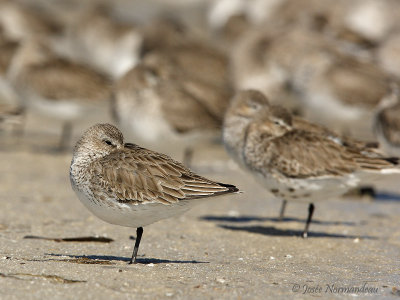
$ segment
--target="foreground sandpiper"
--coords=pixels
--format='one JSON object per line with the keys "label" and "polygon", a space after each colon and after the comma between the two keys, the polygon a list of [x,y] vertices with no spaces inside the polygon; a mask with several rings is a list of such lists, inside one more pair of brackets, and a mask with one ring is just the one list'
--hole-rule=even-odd
{"label": "foreground sandpiper", "polygon": [[106,222],[118,225],[137,228],[137,236],[132,257],[129,263],[135,263],[139,245],[143,231],[143,227],[160,220],[180,214],[188,210],[197,203],[196,199],[205,198],[238,192],[235,186],[216,182],[195,174],[180,163],[163,154],[146,149],[133,144],[124,144],[122,133],[115,126],[108,124],[97,124],[88,129],[77,143],[74,149],[70,170],[70,178],[72,187],[83,204],[98,217]]}
{"label": "foreground sandpiper", "polygon": [[385,158],[380,153],[360,142],[348,139],[346,140],[322,127],[319,130],[317,125],[302,123],[282,107],[270,105],[262,94],[256,91],[243,91],[233,101],[226,117],[224,128],[224,143],[234,159],[252,173],[271,193],[280,198],[289,201],[301,201],[310,203],[307,221],[303,236],[307,238],[309,225],[311,221],[314,209],[314,202],[341,195],[367,181],[372,180],[382,174],[400,173],[400,169],[394,166],[398,163],[398,158]]}

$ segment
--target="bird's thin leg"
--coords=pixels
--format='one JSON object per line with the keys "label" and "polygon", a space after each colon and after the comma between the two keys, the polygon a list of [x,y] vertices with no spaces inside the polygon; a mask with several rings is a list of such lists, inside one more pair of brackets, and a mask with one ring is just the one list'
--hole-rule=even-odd
{"label": "bird's thin leg", "polygon": [[304,231],[302,235],[303,238],[307,238],[308,234],[309,225],[310,225],[312,218],[314,210],[314,204],[312,203],[310,203],[309,206],[308,212],[309,211],[307,220],[306,225]]}
{"label": "bird's thin leg", "polygon": [[287,204],[287,200],[283,200],[281,206],[279,217],[279,219],[277,220],[282,221],[284,216],[285,210]]}
{"label": "bird's thin leg", "polygon": [[71,138],[72,130],[72,126],[71,122],[65,122],[63,125],[61,137],[59,146],[59,150],[62,151],[66,149]]}
{"label": "bird's thin leg", "polygon": [[193,149],[192,147],[188,147],[184,150],[183,159],[183,164],[188,167],[191,167],[193,155]]}
{"label": "bird's thin leg", "polygon": [[129,263],[130,264],[135,263],[133,264],[137,263],[136,259],[139,247],[139,246],[143,232],[143,227],[138,227],[137,230],[137,234],[134,248],[133,252],[132,257]]}
{"label": "bird's thin leg", "polygon": [[24,108],[21,108],[19,111],[21,115],[21,117],[20,122],[18,122],[15,124],[14,125],[12,130],[13,130],[14,135],[17,139],[17,141],[18,143],[23,136],[25,132],[26,118],[26,113]]}

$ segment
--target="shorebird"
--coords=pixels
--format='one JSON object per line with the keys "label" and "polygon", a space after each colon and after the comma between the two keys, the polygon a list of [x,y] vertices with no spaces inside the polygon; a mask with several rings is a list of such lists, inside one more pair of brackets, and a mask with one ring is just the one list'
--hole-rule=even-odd
{"label": "shorebird", "polygon": [[240,92],[233,100],[227,112],[224,125],[223,135],[225,146],[233,158],[242,166],[249,171],[274,195],[287,201],[309,201],[309,213],[303,237],[307,236],[314,209],[313,202],[332,197],[341,195],[351,188],[359,186],[364,180],[385,173],[395,173],[400,171],[393,166],[398,162],[396,158],[385,158],[377,150],[365,143],[342,137],[323,127],[292,116],[289,112],[280,106],[270,105],[266,97],[258,91],[251,90]]}
{"label": "shorebird", "polygon": [[[246,169],[242,149],[244,148],[246,132],[245,129],[252,122],[255,117],[263,112],[271,109],[272,105],[264,94],[256,90],[243,90],[235,95],[226,113],[223,128],[223,138],[225,146],[228,152],[242,168]],[[376,143],[368,143],[355,140],[345,136],[340,136],[334,132],[323,126],[308,121],[302,118],[296,116],[292,116],[292,126],[299,130],[303,130],[322,134],[337,142],[344,146],[349,146],[372,156],[381,154],[376,153],[378,146]],[[284,212],[286,207],[287,201],[283,200],[278,219],[283,220]]]}
{"label": "shorebird", "polygon": [[109,99],[111,88],[111,83],[107,77],[83,65],[78,64],[58,56],[48,47],[39,41],[31,40],[23,42],[20,48],[14,56],[7,76],[15,87],[22,100],[26,106],[50,117],[64,121],[63,129],[60,142],[60,150],[66,147],[69,140],[72,128],[72,122],[82,117],[100,103]]}
{"label": "shorebird", "polygon": [[58,36],[62,33],[63,27],[62,22],[40,8],[33,3],[25,4],[15,1],[0,1],[0,24],[3,28],[6,36],[11,39],[19,41],[39,36],[44,37],[54,37]]}
{"label": "shorebird", "polygon": [[[266,97],[260,92],[256,90],[243,90],[245,91],[238,92],[232,100],[230,105],[226,113],[223,128],[223,139],[226,150],[231,156],[243,169],[247,169],[243,154],[243,150],[245,146],[246,136],[246,130],[245,130],[257,115],[261,113],[261,112],[270,108],[270,103]],[[288,202],[283,198],[279,216],[279,220],[283,219],[284,214],[287,203]]]}
{"label": "shorebird", "polygon": [[139,59],[140,51],[142,44],[142,38],[138,28],[130,24],[121,22],[110,15],[111,8],[101,6],[90,9],[79,16],[78,19],[74,18],[67,30],[67,39],[69,42],[73,57],[79,61],[88,64],[115,79],[119,78],[135,65],[136,65]]}
{"label": "shorebird", "polygon": [[400,157],[400,101],[399,90],[397,86],[393,86],[391,94],[383,98],[376,111],[374,122],[374,131],[377,138],[385,153],[395,156]]}
{"label": "shorebird", "polygon": [[[302,65],[304,58],[318,56],[314,54],[318,51],[316,50],[327,48],[331,46],[323,35],[318,32],[302,27],[289,27],[285,25],[278,25],[273,27],[269,26],[261,29],[257,28],[250,30],[239,39],[231,54],[231,63],[233,82],[236,90],[253,89],[258,90],[269,96],[271,102],[281,105],[289,109],[294,110],[302,109],[300,100],[300,96],[294,85],[297,73],[297,69]],[[309,61],[304,65],[309,67],[314,66],[314,62]]]}
{"label": "shorebird", "polygon": [[162,18],[143,27],[142,33],[143,37],[142,54],[143,61],[156,60],[161,59],[176,68],[178,68],[187,75],[201,80],[211,84],[224,87],[230,86],[229,59],[226,52],[221,50],[211,41],[201,36],[196,32],[192,32],[183,24],[175,20]]}
{"label": "shorebird", "polygon": [[326,34],[322,31],[304,25],[299,21],[295,21],[296,26],[278,23],[265,28],[256,28],[246,33],[238,42],[232,53],[232,71],[234,83],[236,90],[247,89],[257,89],[268,95],[270,101],[289,109],[300,110],[308,119],[345,133],[350,133],[364,139],[371,139],[370,128],[374,108],[388,91],[390,75],[366,55],[356,54],[333,38],[331,34]]}
{"label": "shorebird", "polygon": [[70,171],[70,178],[72,187],[83,204],[95,215],[106,222],[122,226],[137,228],[137,236],[132,256],[130,263],[136,263],[136,258],[143,231],[143,227],[160,220],[181,214],[189,209],[201,199],[238,192],[236,186],[215,182],[194,173],[180,163],[163,154],[146,149],[134,144],[124,143],[123,135],[115,126],[108,124],[97,124],[86,130],[74,148]]}
{"label": "shorebird", "polygon": [[231,96],[231,92],[227,83],[222,81],[209,82],[203,77],[216,66],[211,64],[209,70],[203,64],[204,75],[186,69],[182,66],[186,66],[185,57],[193,59],[196,57],[184,56],[179,59],[170,57],[162,52],[154,52],[145,56],[142,62],[131,70],[116,83],[113,100],[113,110],[114,116],[120,126],[132,133],[146,145],[161,141],[165,148],[169,145],[175,147],[180,144],[184,149],[197,140],[209,140],[214,137],[218,137],[222,127],[223,117]]}
{"label": "shorebird", "polygon": [[[318,55],[310,53],[310,55],[303,57],[303,63],[298,66],[293,72],[295,75],[294,84],[304,105],[307,118],[313,121],[321,123],[329,127],[344,132],[350,132],[354,135],[359,137],[371,132],[365,128],[370,129],[372,124],[370,124],[373,114],[374,109],[389,90],[391,77],[376,64],[364,59],[332,49],[321,51]],[[371,138],[369,135],[362,138]]]}

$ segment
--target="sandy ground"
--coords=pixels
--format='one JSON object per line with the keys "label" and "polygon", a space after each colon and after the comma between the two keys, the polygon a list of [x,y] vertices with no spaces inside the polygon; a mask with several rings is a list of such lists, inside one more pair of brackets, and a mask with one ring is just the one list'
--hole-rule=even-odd
{"label": "sandy ground", "polygon": [[[284,222],[276,221],[280,203],[268,194],[248,175],[239,171],[228,158],[221,147],[214,146],[195,153],[193,168],[201,174],[224,182],[236,184],[245,193],[222,198],[215,198],[199,205],[180,217],[161,221],[144,228],[144,233],[136,265],[127,265],[135,242],[128,237],[135,234],[135,229],[116,226],[105,223],[90,214],[77,199],[70,186],[68,174],[72,151],[60,154],[51,149],[56,145],[60,127],[58,123],[44,122],[40,117],[28,116],[25,136],[16,142],[8,133],[2,133],[0,145],[0,299],[153,299],[165,298],[178,299],[298,299],[320,297],[331,298],[378,297],[399,299],[400,279],[400,206],[398,201],[371,201],[367,199],[334,199],[316,204],[315,221],[311,226],[309,239],[299,238],[307,212],[306,204],[289,203]],[[95,236],[111,238],[113,242],[70,242],[24,238],[31,235],[57,239]],[[387,177],[377,185],[382,192],[400,193],[398,177]],[[78,138],[83,129],[93,122],[89,121],[76,126],[74,140]],[[368,288],[368,293],[343,288]]]}

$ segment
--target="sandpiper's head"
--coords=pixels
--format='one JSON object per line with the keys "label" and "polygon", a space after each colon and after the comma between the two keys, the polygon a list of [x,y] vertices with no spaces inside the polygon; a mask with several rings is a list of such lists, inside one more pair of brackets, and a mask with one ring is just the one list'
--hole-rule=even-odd
{"label": "sandpiper's head", "polygon": [[119,129],[114,126],[110,124],[96,124],[85,131],[82,136],[76,144],[74,148],[73,155],[74,159],[78,158],[83,158],[91,160],[100,158],[105,156],[119,149],[123,148],[124,145],[123,140],[123,136]]}
{"label": "sandpiper's head", "polygon": [[238,117],[251,120],[256,115],[261,111],[268,108],[270,105],[268,100],[266,96],[265,96],[260,92],[256,90],[243,90],[236,94],[232,100],[230,106],[227,111],[226,118],[233,117]]}
{"label": "sandpiper's head", "polygon": [[254,118],[264,110],[268,110],[270,106],[268,100],[261,92],[254,90],[246,90],[238,92],[231,101],[230,105],[225,115],[223,130],[223,139],[227,150],[235,159],[241,163],[241,157],[242,149],[244,146],[247,128]]}
{"label": "sandpiper's head", "polygon": [[254,123],[258,130],[264,134],[269,135],[267,136],[277,137],[281,136],[292,129],[292,117],[290,113],[284,108],[280,106],[274,106],[271,106],[269,110],[266,110],[256,116],[254,120]]}
{"label": "sandpiper's head", "polygon": [[144,89],[151,88],[156,85],[157,85],[159,80],[159,76],[156,70],[150,66],[141,63],[136,66],[128,72],[121,79],[118,84],[118,86],[127,86],[131,87],[134,91],[141,91]]}

